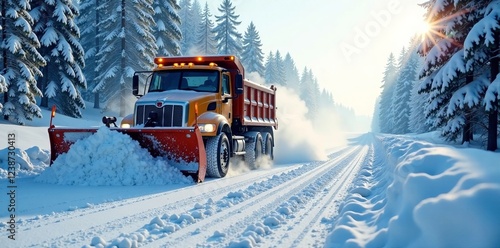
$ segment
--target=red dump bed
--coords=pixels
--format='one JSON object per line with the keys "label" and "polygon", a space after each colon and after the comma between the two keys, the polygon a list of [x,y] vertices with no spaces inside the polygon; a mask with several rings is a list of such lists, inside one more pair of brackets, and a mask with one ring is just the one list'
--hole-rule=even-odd
{"label": "red dump bed", "polygon": [[234,101],[233,109],[235,117],[239,119],[244,126],[272,126],[277,128],[278,124],[278,121],[276,117],[276,100],[275,95],[276,89],[273,87],[269,88],[246,80],[244,82],[244,93],[236,99]]}

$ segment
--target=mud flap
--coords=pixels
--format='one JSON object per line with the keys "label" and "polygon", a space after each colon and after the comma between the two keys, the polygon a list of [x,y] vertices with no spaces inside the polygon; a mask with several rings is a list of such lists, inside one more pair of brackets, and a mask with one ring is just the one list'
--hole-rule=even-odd
{"label": "mud flap", "polygon": [[[201,133],[198,127],[184,128],[162,128],[130,128],[126,129],[120,128],[109,128],[112,130],[126,134],[138,142],[141,146],[149,151],[152,156],[156,157],[160,156],[168,160],[169,164],[179,169],[182,173],[191,175],[196,183],[204,181],[206,173],[207,162],[205,149]],[[50,127],[48,130],[51,149],[51,165],[59,155],[66,153],[77,140],[85,138],[96,132],[98,128],[66,128]]]}

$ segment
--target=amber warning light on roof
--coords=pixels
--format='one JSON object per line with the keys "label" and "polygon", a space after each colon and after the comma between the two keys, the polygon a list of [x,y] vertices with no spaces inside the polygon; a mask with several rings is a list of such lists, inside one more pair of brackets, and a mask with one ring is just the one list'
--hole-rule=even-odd
{"label": "amber warning light on roof", "polygon": [[165,66],[174,66],[179,67],[188,66],[192,66],[195,64],[205,65],[216,66],[218,62],[225,63],[222,61],[234,61],[236,57],[232,56],[206,56],[208,57],[200,56],[196,57],[156,57],[153,62],[160,67]]}

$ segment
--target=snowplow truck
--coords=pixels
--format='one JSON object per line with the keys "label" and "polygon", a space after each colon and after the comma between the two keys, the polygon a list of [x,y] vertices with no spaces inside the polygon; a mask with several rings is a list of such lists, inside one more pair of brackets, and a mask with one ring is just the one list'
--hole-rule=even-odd
{"label": "snowplow truck", "polygon": [[[206,176],[213,177],[225,177],[228,171],[231,158],[239,156],[252,168],[257,168],[259,158],[267,157],[273,160],[274,142],[274,131],[279,126],[276,114],[276,88],[272,86],[268,87],[246,80],[244,76],[244,69],[237,56],[227,56],[169,57],[156,57],[153,71],[138,71],[134,73],[132,85],[133,94],[138,98],[134,107],[134,113],[123,118],[119,127],[115,125],[116,117],[103,117],[103,123],[111,129],[128,135],[154,156],[166,157],[170,165],[174,166],[185,174],[191,175],[196,182],[202,182]],[[77,128],[55,127],[50,120],[49,134],[51,149],[51,163],[61,154],[67,152],[75,142],[96,132],[98,128]],[[55,112],[54,108],[52,118]]]}

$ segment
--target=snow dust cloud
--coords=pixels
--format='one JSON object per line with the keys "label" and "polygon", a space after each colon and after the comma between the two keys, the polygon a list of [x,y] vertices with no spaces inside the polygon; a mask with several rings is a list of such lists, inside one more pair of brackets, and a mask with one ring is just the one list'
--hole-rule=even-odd
{"label": "snow dust cloud", "polygon": [[[247,172],[252,170],[252,168],[240,157],[234,157],[231,159],[231,163],[228,171],[227,176],[234,176],[246,173]],[[266,156],[263,156],[258,159],[257,158],[256,164],[258,165],[258,169],[267,169],[272,168],[273,162],[270,158]]]}
{"label": "snow dust cloud", "polygon": [[[340,146],[347,144],[345,134],[346,132],[342,130],[340,121],[334,109],[318,109],[317,116],[314,121],[307,117],[308,109],[304,101],[300,99],[299,94],[293,90],[286,87],[277,85],[276,101],[278,124],[278,130],[275,130],[275,144],[274,157],[275,163],[298,163],[310,161],[327,160],[327,149]],[[247,73],[248,79],[254,82],[264,82],[264,79],[256,73]]]}
{"label": "snow dust cloud", "polygon": [[327,155],[326,150],[346,143],[343,133],[339,127],[337,118],[333,110],[319,110],[317,119],[313,121],[306,116],[308,110],[304,101],[300,99],[297,93],[284,87],[279,87],[277,93],[277,113],[279,124],[278,129],[275,133],[275,163],[297,163],[310,161],[327,160]]}

